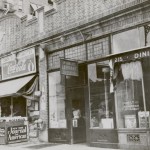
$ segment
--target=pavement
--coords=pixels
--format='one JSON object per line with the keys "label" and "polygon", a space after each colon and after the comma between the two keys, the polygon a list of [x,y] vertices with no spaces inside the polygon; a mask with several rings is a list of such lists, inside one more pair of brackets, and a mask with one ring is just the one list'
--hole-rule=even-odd
{"label": "pavement", "polygon": [[102,148],[94,147],[90,147],[85,144],[75,144],[71,145],[67,144],[57,144],[53,143],[35,142],[24,142],[20,143],[17,143],[4,145],[0,145],[0,150],[117,150],[119,149],[114,149]]}

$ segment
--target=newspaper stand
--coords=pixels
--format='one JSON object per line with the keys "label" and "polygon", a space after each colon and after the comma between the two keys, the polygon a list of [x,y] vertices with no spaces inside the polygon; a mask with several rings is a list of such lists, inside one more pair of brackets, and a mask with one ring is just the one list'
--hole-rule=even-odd
{"label": "newspaper stand", "polygon": [[4,117],[0,118],[0,144],[5,144],[21,142],[28,141],[28,122],[26,117]]}

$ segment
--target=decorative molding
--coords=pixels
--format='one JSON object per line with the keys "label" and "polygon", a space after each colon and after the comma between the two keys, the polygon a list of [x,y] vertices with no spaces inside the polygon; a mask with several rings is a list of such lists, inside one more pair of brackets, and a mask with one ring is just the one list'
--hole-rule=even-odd
{"label": "decorative molding", "polygon": [[53,2],[59,4],[66,1],[67,0],[53,0]]}
{"label": "decorative molding", "polygon": [[39,14],[40,11],[44,11],[44,6],[41,7],[36,10]]}
{"label": "decorative molding", "polygon": [[148,40],[147,42],[147,37],[150,32],[150,26],[149,25],[145,25],[144,27],[145,33],[145,46],[147,46]]}
{"label": "decorative molding", "polygon": [[47,16],[52,15],[58,12],[55,10],[57,9],[53,8],[45,12],[46,17]]}

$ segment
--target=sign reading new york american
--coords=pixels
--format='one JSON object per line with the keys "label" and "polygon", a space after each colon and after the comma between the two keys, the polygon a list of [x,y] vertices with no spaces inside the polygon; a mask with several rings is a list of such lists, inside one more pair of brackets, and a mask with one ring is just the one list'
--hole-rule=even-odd
{"label": "sign reading new york american", "polygon": [[1,59],[2,78],[2,80],[8,79],[21,76],[33,73],[37,72],[36,71],[36,65],[35,54],[35,50],[34,48],[30,48],[30,49],[25,50],[8,56]]}

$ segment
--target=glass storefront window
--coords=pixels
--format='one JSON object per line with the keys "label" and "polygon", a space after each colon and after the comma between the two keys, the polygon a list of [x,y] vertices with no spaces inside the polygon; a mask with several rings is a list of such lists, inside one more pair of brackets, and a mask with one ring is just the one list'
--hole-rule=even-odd
{"label": "glass storefront window", "polygon": [[150,107],[149,98],[150,96],[149,89],[150,79],[149,81],[150,68],[149,70],[150,64],[150,59],[148,58],[144,58],[140,60],[139,60],[121,63],[116,63],[114,66],[114,75],[115,89],[117,105],[116,112],[117,110],[118,120],[118,128],[149,128],[150,119]]}
{"label": "glass storefront window", "polygon": [[0,99],[0,117],[11,117],[18,116],[25,117],[26,115],[26,99],[20,96],[21,97],[5,97]]}
{"label": "glass storefront window", "polygon": [[[145,128],[150,127],[150,119],[148,119],[150,115],[150,105],[149,101],[150,95],[149,89],[150,90],[149,84],[150,85],[149,75],[150,71],[150,60],[145,54],[145,57],[143,57],[138,60],[130,60],[128,62],[116,63],[114,66],[114,76],[115,92],[116,96],[115,96],[117,104],[116,110],[117,114],[117,122],[118,128]],[[147,29],[143,26],[137,28],[126,31],[116,34],[115,33],[112,37],[113,47],[113,53],[115,54],[142,47],[147,46],[148,46],[150,42],[150,37],[149,28],[148,26],[148,31],[145,30]],[[146,52],[141,53],[141,55],[146,53]],[[149,52],[147,52],[147,54],[149,56]],[[130,59],[129,57],[128,55],[127,59]],[[147,35],[144,33],[148,32]],[[132,55],[131,54],[131,58],[132,59]]]}
{"label": "glass storefront window", "polygon": [[49,73],[49,118],[50,116],[49,121],[49,127],[52,128],[66,128],[67,126],[65,111],[65,86],[62,84],[61,79],[60,71],[55,72]]}
{"label": "glass storefront window", "polygon": [[69,87],[82,86],[86,84],[87,84],[87,70],[86,65],[82,64],[81,63],[78,67],[78,70],[79,76],[66,76],[66,87]]}
{"label": "glass storefront window", "polygon": [[90,122],[91,128],[114,128],[114,120],[115,116],[114,111],[114,97],[113,90],[110,78],[111,78],[110,73],[111,75],[111,71],[109,67],[108,62],[98,62],[100,63],[89,64],[88,67],[89,88],[90,94],[90,113],[91,111],[90,118]]}
{"label": "glass storefront window", "polygon": [[12,116],[20,116],[25,117],[26,115],[26,99],[23,97],[14,97],[13,100],[13,112]]}
{"label": "glass storefront window", "polygon": [[0,117],[10,117],[11,115],[11,97],[4,97],[6,98],[1,98],[0,101]]}

